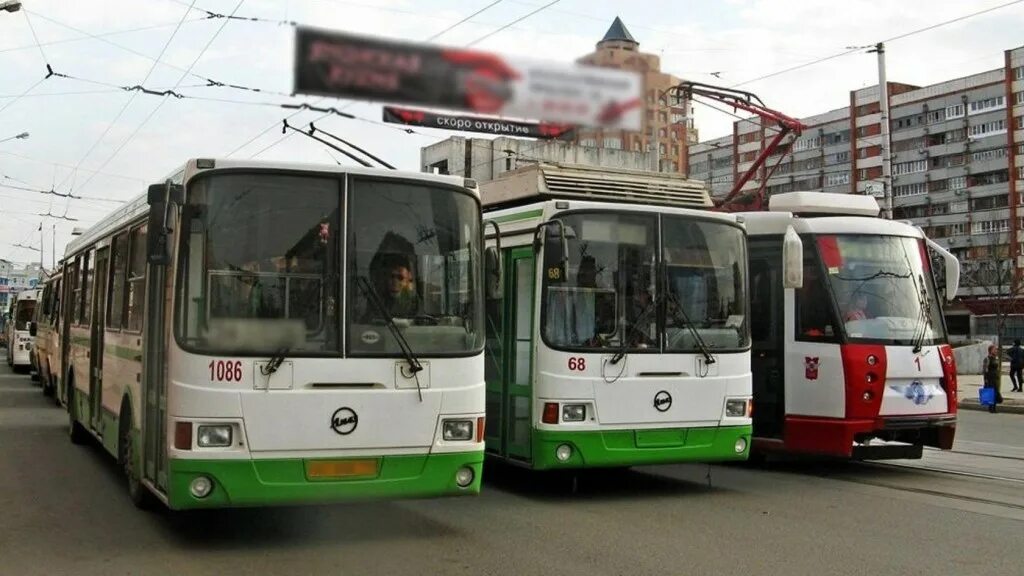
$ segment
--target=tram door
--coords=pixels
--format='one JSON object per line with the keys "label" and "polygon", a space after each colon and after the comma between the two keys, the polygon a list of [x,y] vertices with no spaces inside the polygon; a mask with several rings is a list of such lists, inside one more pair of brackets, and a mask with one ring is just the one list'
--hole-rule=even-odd
{"label": "tram door", "polygon": [[782,274],[782,239],[760,240],[751,237],[749,244],[750,310],[754,311],[751,318],[751,334],[752,338],[751,365],[755,408],[753,414],[754,435],[758,437],[782,438],[785,414],[784,311],[784,292]]}

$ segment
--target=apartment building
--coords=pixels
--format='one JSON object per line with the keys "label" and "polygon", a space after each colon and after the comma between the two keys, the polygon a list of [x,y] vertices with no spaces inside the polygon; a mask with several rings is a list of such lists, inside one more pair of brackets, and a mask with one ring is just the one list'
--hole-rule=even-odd
{"label": "apartment building", "polygon": [[[1024,300],[1024,293],[1011,290],[1011,278],[1024,274],[1024,213],[1020,213],[1024,197],[1024,47],[1005,51],[1003,67],[923,87],[890,82],[886,91],[890,105],[893,217],[914,222],[960,258],[964,271],[960,289],[961,315],[954,306],[950,323],[970,322],[970,334],[994,335],[994,313],[1007,310],[1006,299]],[[808,190],[878,194],[881,190],[880,89],[876,86],[851,91],[847,106],[802,119],[808,129],[782,146],[787,155],[776,154],[743,189],[750,192],[764,185],[768,194]],[[776,130],[755,118],[735,122],[732,136],[701,143],[690,148],[690,177],[705,180],[717,196],[726,194],[738,176],[748,169]],[[1024,336],[1024,316],[1013,319],[1009,334]],[[1013,314],[1024,314],[1024,302],[1008,310]],[[966,326],[956,325],[950,330],[967,331]]]}

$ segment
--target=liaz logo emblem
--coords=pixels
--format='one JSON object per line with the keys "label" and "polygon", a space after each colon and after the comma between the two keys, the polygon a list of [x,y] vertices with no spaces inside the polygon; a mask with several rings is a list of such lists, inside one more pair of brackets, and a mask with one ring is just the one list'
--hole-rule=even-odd
{"label": "liaz logo emblem", "polygon": [[331,418],[331,429],[340,435],[347,435],[353,432],[356,428],[358,424],[358,415],[351,409],[347,407],[342,407],[335,411]]}
{"label": "liaz logo emblem", "polygon": [[818,380],[819,362],[819,357],[815,357],[805,356],[805,378],[808,380]]}
{"label": "liaz logo emblem", "polygon": [[661,390],[654,397],[653,404],[654,408],[660,412],[666,412],[671,408],[672,402],[672,397],[667,391]]}

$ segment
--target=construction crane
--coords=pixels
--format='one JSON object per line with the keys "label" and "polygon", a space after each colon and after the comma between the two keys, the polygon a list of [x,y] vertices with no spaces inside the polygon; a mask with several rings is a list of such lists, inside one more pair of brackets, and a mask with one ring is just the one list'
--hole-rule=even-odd
{"label": "construction crane", "polygon": [[684,81],[669,90],[675,101],[687,102],[697,97],[721,103],[735,110],[741,110],[761,117],[763,126],[765,120],[777,127],[777,133],[761,150],[751,166],[739,177],[726,197],[715,202],[717,209],[724,211],[755,211],[765,209],[767,205],[765,193],[767,182],[790,149],[785,149],[765,173],[760,185],[755,192],[743,194],[742,189],[767,163],[769,158],[778,151],[784,139],[792,133],[797,138],[806,127],[798,120],[766,106],[758,96],[750,92],[695,82]]}

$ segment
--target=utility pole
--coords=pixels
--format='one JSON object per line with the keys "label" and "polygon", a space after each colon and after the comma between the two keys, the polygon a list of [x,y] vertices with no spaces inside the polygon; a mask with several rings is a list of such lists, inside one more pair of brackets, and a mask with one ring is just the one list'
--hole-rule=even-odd
{"label": "utility pole", "polygon": [[868,51],[877,53],[878,63],[880,114],[880,126],[882,169],[882,179],[884,199],[884,213],[886,218],[891,220],[893,216],[892,193],[891,150],[889,112],[889,102],[886,75],[885,50],[884,43],[878,42],[873,50]]}
{"label": "utility pole", "polygon": [[56,224],[52,224],[51,241],[51,258],[52,268],[55,272],[56,268],[55,260],[56,262],[55,253],[56,255],[55,248],[55,234]]}
{"label": "utility pole", "polygon": [[39,226],[40,238],[40,281],[44,280],[43,279],[45,269],[44,264],[44,258],[45,248],[43,228],[43,223],[41,222]]}
{"label": "utility pole", "polygon": [[660,99],[661,95],[655,87],[654,93],[655,99],[654,111],[652,115],[651,126],[650,147],[649,147],[652,157],[652,170],[655,172],[660,172],[660,154],[659,129]]}

